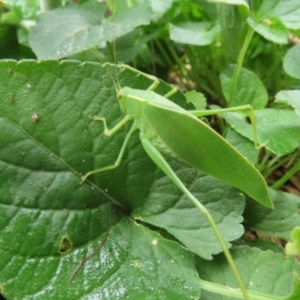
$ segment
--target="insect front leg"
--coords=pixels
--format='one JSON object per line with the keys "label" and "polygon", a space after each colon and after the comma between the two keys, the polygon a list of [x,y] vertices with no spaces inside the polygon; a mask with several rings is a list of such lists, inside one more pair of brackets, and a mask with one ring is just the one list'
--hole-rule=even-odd
{"label": "insect front leg", "polygon": [[[90,171],[83,176],[82,175],[80,184],[84,184],[83,183],[90,175],[110,170],[117,168],[120,164],[124,155],[127,146],[129,141],[132,134],[137,128],[135,124],[133,124],[126,136],[116,161],[113,165],[108,166],[98,169],[91,171]],[[112,135],[120,129],[130,118],[128,119],[127,117],[126,122],[124,121],[126,117],[124,119],[113,128],[109,130],[106,125],[106,120],[103,118],[98,118],[95,120],[99,120],[103,121],[105,129],[104,134],[106,131],[105,135],[110,136]]]}
{"label": "insect front leg", "polygon": [[110,136],[114,135],[117,131],[123,127],[128,121],[132,119],[129,115],[126,115],[116,126],[111,129],[108,128],[106,121],[106,119],[102,117],[93,116],[92,118],[91,116],[89,117],[95,121],[102,121],[104,126],[104,135],[109,137]]}

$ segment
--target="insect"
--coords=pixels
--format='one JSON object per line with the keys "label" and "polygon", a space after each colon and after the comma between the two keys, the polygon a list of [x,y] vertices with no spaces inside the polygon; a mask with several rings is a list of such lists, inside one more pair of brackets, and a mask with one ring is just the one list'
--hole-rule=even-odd
{"label": "insect", "polygon": [[[117,96],[121,109],[125,115],[123,119],[110,130],[104,117],[92,117],[92,119],[103,122],[105,135],[109,137],[115,134],[128,122],[132,121],[132,125],[125,138],[118,156],[114,164],[98,169],[89,172],[82,177],[81,184],[85,182],[90,175],[114,169],[120,165],[131,136],[136,130],[140,130],[140,140],[145,151],[153,161],[178,187],[208,220],[235,275],[245,299],[249,299],[233,260],[214,220],[209,212],[193,194],[187,188],[172,169],[164,157],[161,148],[166,149],[189,165],[240,189],[257,201],[268,207],[274,207],[269,196],[265,180],[253,165],[249,162],[226,141],[208,126],[195,116],[200,112],[189,112],[167,99],[176,92],[175,88],[163,97],[154,92],[159,83],[158,79],[149,75],[144,75],[153,80],[153,84],[146,90],[133,89],[129,87],[120,88],[117,92]],[[125,65],[124,68],[131,68]]]}
{"label": "insect", "polygon": [[[125,139],[115,164],[107,167],[91,171],[84,175],[81,182],[82,183],[91,175],[97,173],[113,169],[118,167],[122,159],[125,150],[131,135],[135,130],[140,130],[140,139],[145,150],[155,163],[157,161],[150,155],[152,150],[146,150],[153,147],[149,143],[154,147],[153,140],[157,141],[158,137],[160,143],[176,156],[190,165],[241,190],[260,203],[268,207],[274,207],[268,193],[265,180],[252,164],[248,161],[224,139],[207,125],[196,117],[195,115],[199,116],[199,111],[187,111],[167,99],[176,92],[176,89],[171,90],[167,95],[163,96],[153,92],[160,82],[154,77],[139,72],[153,80],[153,84],[146,90],[133,89],[128,87],[122,88],[116,93],[119,100],[120,107],[126,116],[113,128],[109,130],[105,117],[91,117],[95,120],[102,121],[104,125],[104,134],[109,137],[113,135],[128,122],[133,120],[132,126]],[[135,70],[128,66],[124,66],[124,68]]]}
{"label": "insect", "polygon": [[[177,186],[199,210],[201,214],[206,216],[220,244],[238,282],[245,299],[249,299],[234,262],[220,233],[218,228],[210,213],[183,183],[164,158],[161,148],[165,148],[175,156],[189,165],[240,189],[257,201],[269,207],[274,207],[270,199],[265,181],[258,171],[238,152],[225,140],[199,119],[199,111],[189,112],[178,106],[168,99],[176,90],[171,90],[168,94],[161,96],[154,92],[160,82],[154,77],[142,74],[154,82],[147,90],[133,89],[129,87],[118,88],[117,95],[121,109],[125,115],[123,119],[111,129],[108,125],[104,116],[91,118],[103,122],[105,135],[109,137],[117,133],[128,121],[133,123],[125,138],[122,146],[114,164],[88,172],[81,179],[81,184],[94,174],[114,169],[120,165],[130,138],[135,131],[139,130],[141,143],[145,151],[153,161]],[[122,68],[131,68],[126,65]],[[84,262],[92,256],[88,256]]]}

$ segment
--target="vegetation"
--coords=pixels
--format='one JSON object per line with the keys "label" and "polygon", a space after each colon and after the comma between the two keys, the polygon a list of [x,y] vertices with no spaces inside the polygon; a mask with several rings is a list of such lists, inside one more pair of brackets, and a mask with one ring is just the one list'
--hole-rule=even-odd
{"label": "vegetation", "polygon": [[[0,1],[0,217],[0,293],[7,299],[76,299],[83,298],[106,299],[278,299],[295,300],[300,298],[300,183],[299,179],[300,101],[300,2],[288,0],[210,0],[151,0],[63,1]],[[167,101],[172,101],[183,108],[189,119],[197,110],[202,128],[213,128],[207,135],[202,131],[201,151],[205,164],[184,163],[186,157],[191,157],[194,149],[186,147],[183,158],[158,141],[159,150],[185,187],[201,202],[203,214],[192,204],[179,184],[143,148],[138,131],[133,133],[120,164],[117,168],[94,174],[80,185],[83,175],[90,171],[114,164],[130,128],[127,123],[112,137],[105,136],[103,123],[92,120],[90,116],[105,117],[110,130],[125,117],[116,96],[124,95],[126,87],[141,91],[143,99],[148,98],[148,89],[155,81],[153,75],[160,79],[154,95],[170,95]],[[159,121],[161,131],[167,127],[168,118],[164,115]],[[174,127],[176,148],[183,145],[177,141],[180,127]],[[183,133],[185,138],[192,140],[192,128]],[[262,190],[255,191],[254,179],[261,183]],[[254,120],[248,105],[254,109]],[[247,108],[237,112],[235,107]]]}

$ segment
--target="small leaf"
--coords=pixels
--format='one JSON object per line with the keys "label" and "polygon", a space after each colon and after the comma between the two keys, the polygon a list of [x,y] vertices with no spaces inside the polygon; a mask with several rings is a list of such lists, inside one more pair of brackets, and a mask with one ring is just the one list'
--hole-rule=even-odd
{"label": "small leaf", "polygon": [[249,17],[247,21],[250,26],[258,33],[268,40],[279,44],[285,44],[289,41],[288,40],[289,31],[280,19],[273,17],[267,18],[260,21],[260,22],[256,21],[250,17]]}
{"label": "small leaf", "polygon": [[206,98],[205,98],[204,94],[200,93],[201,92],[197,92],[193,90],[185,93],[185,98],[186,96],[187,102],[188,102],[192,103],[196,109],[197,110],[204,110],[207,106]]}
{"label": "small leaf", "polygon": [[183,22],[178,24],[171,24],[170,29],[170,38],[174,41],[180,43],[193,45],[202,46],[208,45],[212,43],[221,30],[219,25],[207,22]]}
{"label": "small leaf", "polygon": [[257,2],[258,4],[255,10],[255,19],[258,23],[263,19],[269,18],[271,17],[275,17],[279,19],[284,23],[287,28],[296,29],[300,28],[300,22],[299,18],[300,8],[300,2],[296,0],[292,1],[288,0],[280,0],[274,1],[264,0]]}
{"label": "small leaf", "polygon": [[163,0],[165,1],[157,0],[151,0],[150,3],[153,12],[153,16],[152,20],[154,21],[158,21],[170,8],[176,1],[177,0]]}
{"label": "small leaf", "polygon": [[[294,111],[274,109],[255,110],[256,125],[257,135],[259,144],[262,145],[274,153],[279,157],[292,152],[298,147],[300,136],[300,118]],[[251,125],[245,121],[240,114],[234,113],[223,113],[224,118],[232,125],[235,130],[253,141],[253,129]]]}
{"label": "small leaf", "polygon": [[251,141],[237,132],[232,128],[228,128],[225,132],[224,136],[228,142],[232,145],[241,153],[242,153],[245,158],[253,164],[257,163],[258,154],[259,154],[257,149],[255,149],[254,144],[255,143]]}
{"label": "small leaf", "polygon": [[299,212],[300,204],[300,198],[295,195],[270,189],[270,193],[275,206],[274,211],[256,204],[254,201],[247,201],[247,204],[244,216],[245,220],[245,226],[252,229],[263,233],[268,236],[274,237],[286,240],[290,240],[291,232],[296,226],[300,224],[300,217]]}
{"label": "small leaf", "polygon": [[300,79],[300,67],[299,69],[300,61],[300,43],[299,45],[295,45],[295,46],[289,49],[285,56],[283,60],[283,67],[286,73],[290,76],[295,78]]}
{"label": "small leaf", "polygon": [[[300,266],[294,259],[285,257],[284,255],[270,251],[262,251],[256,248],[250,248],[246,246],[241,246],[232,248],[231,253],[247,289],[250,299],[265,299],[275,299],[275,297],[283,297],[279,299],[299,299],[300,293],[300,289],[299,275],[293,274],[300,274]],[[229,290],[238,288],[236,281],[229,267],[223,254],[216,257],[213,261],[206,261],[199,259],[197,263],[201,279],[207,280],[216,283],[229,287]],[[225,299],[223,296],[209,293],[209,292],[202,290],[202,298],[209,300],[218,300]],[[296,295],[299,297],[291,298],[291,295]]]}
{"label": "small leaf", "polygon": [[275,97],[275,103],[284,103],[293,107],[294,108],[297,115],[300,116],[300,90],[284,90],[286,91],[281,91],[276,94]]}
{"label": "small leaf", "polygon": [[233,82],[233,76],[236,65],[231,64],[226,67],[220,75],[221,84],[223,93],[227,101],[232,107],[237,106],[249,104],[255,109],[264,108],[266,104],[268,99],[268,95],[266,90],[263,84],[256,74],[249,70],[242,68],[240,73],[234,95],[232,95],[232,99],[230,99],[230,94]]}
{"label": "small leaf", "polygon": [[296,256],[300,257],[300,227],[295,227],[292,232],[291,234],[291,238],[292,242],[288,242],[286,245],[285,250],[286,254],[290,256]]}

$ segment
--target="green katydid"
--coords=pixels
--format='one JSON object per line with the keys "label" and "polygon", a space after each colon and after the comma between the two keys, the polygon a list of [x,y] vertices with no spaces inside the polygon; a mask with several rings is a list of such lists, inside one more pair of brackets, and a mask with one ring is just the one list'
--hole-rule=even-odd
{"label": "green katydid", "polygon": [[[268,193],[266,183],[264,179],[254,166],[224,139],[207,125],[196,117],[200,115],[199,111],[187,111],[166,98],[177,92],[175,88],[166,95],[162,96],[153,92],[159,84],[159,80],[152,76],[140,73],[153,80],[153,84],[146,90],[138,90],[127,87],[120,89],[117,93],[121,109],[125,113],[125,117],[113,128],[110,131],[107,126],[105,118],[93,117],[93,119],[103,121],[105,129],[104,132],[106,136],[112,136],[130,120],[134,120],[132,127],[125,139],[116,163],[110,166],[89,172],[81,178],[83,183],[88,176],[115,168],[119,165],[131,135],[136,129],[140,129],[140,137],[143,145],[146,151],[153,160],[145,147],[145,139],[150,141],[157,136],[159,143],[161,143],[183,161],[192,166],[241,190],[260,203],[273,209],[273,205]],[[137,71],[128,66],[123,67]]]}
{"label": "green katydid", "polygon": [[197,110],[190,113],[166,98],[175,93],[176,89],[171,90],[167,95],[162,96],[154,92],[159,83],[158,79],[152,76],[143,74],[153,80],[153,84],[145,91],[125,87],[118,90],[117,95],[121,109],[125,113],[125,117],[110,130],[107,125],[106,119],[102,117],[93,117],[94,120],[102,121],[104,125],[104,134],[111,137],[128,122],[133,121],[132,125],[125,138],[116,162],[112,165],[88,172],[82,178],[81,184],[91,175],[117,168],[121,162],[132,133],[136,130],[140,129],[140,139],[144,149],[148,155],[159,168],[167,175],[208,220],[214,232],[235,275],[245,299],[248,299],[246,290],[224,241],[214,221],[209,212],[193,194],[188,190],[169,165],[161,153],[162,147],[188,164],[231,185],[240,189],[257,201],[268,207],[274,207],[268,193],[266,181],[250,162],[249,162],[224,139],[194,115],[200,114]]}
{"label": "green katydid", "polygon": [[[208,114],[198,111],[188,112],[167,99],[177,90],[174,89],[164,96],[159,95],[154,92],[159,83],[158,78],[140,73],[152,80],[153,84],[146,90],[138,90],[127,87],[117,89],[117,95],[121,109],[126,115],[118,124],[111,129],[108,128],[105,117],[93,117],[93,119],[102,121],[104,125],[104,134],[111,137],[128,122],[133,121],[131,128],[127,134],[115,163],[111,165],[89,172],[82,177],[82,184],[90,175],[117,168],[121,162],[132,133],[136,130],[140,130],[140,140],[147,154],[160,169],[167,175],[208,220],[221,246],[241,289],[244,299],[249,299],[246,290],[232,258],[214,220],[209,212],[193,194],[188,190],[168,164],[160,151],[163,147],[188,164],[231,185],[240,189],[257,201],[268,207],[274,207],[268,193],[267,186],[264,179],[254,166],[250,163],[225,140],[204,123],[196,117]],[[100,245],[95,251],[80,263],[72,278],[72,280],[83,264],[102,247]]]}

